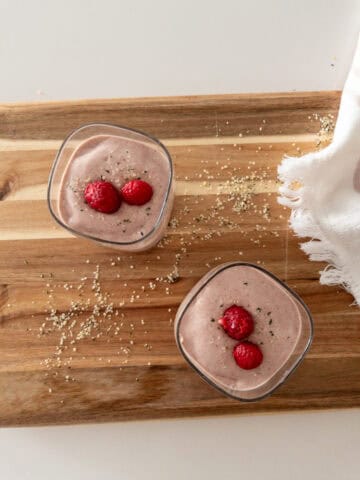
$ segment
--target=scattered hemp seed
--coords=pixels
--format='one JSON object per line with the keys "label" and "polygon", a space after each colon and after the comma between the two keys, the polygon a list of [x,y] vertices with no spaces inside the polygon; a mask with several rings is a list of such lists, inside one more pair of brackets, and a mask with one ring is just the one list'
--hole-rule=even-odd
{"label": "scattered hemp seed", "polygon": [[173,228],[177,228],[179,225],[179,220],[176,218],[172,218],[169,222],[169,227]]}
{"label": "scattered hemp seed", "polygon": [[166,281],[171,284],[178,282],[180,280],[180,276],[178,272],[177,266],[175,266],[173,271],[166,276],[165,281]]}
{"label": "scattered hemp seed", "polygon": [[[59,369],[70,369],[74,363],[87,358],[80,355],[69,356],[72,352],[81,351],[82,342],[87,342],[87,348],[93,347],[94,343],[109,344],[119,356],[117,367],[130,363],[135,346],[143,345],[147,352],[151,350],[151,323],[145,327],[145,320],[141,318],[131,323],[136,313],[132,307],[149,305],[157,297],[173,294],[171,284],[178,282],[183,275],[189,278],[192,274],[191,260],[207,241],[205,252],[209,246],[209,252],[217,252],[225,235],[239,236],[239,251],[234,249],[233,254],[242,256],[248,241],[252,244],[251,248],[260,248],[267,243],[268,234],[275,241],[281,235],[276,231],[271,231],[269,223],[271,216],[269,194],[274,198],[277,185],[273,169],[266,158],[273,146],[259,145],[247,146],[240,152],[241,146],[232,140],[226,144],[221,144],[218,151],[220,158],[215,159],[209,158],[194,164],[193,170],[181,179],[187,181],[184,189],[189,189],[178,200],[164,237],[155,248],[155,253],[146,260],[141,271],[131,255],[126,254],[116,258],[103,257],[104,278],[109,286],[116,282],[120,289],[107,292],[102,284],[100,265],[92,265],[96,258],[102,258],[100,253],[83,261],[90,265],[77,281],[66,277],[57,286],[50,280],[47,273],[41,274],[41,278],[46,278],[49,286],[44,289],[46,313],[45,321],[41,321],[35,332],[40,340],[50,335],[54,349],[40,362],[52,374],[60,372],[59,378],[64,378]],[[142,278],[127,283],[126,275],[130,276],[134,267]],[[119,232],[129,229],[130,218],[121,218]],[[146,170],[137,172],[128,170],[123,177],[134,178],[139,174],[148,174]],[[88,357],[99,358],[107,365],[108,361],[98,356],[99,352],[94,345],[94,351]],[[222,259],[218,256],[211,255],[205,262],[217,263]],[[256,134],[264,128],[265,120],[252,130],[251,134]],[[311,117],[313,121],[318,120],[326,131],[331,123]],[[242,139],[250,130],[232,133]],[[242,226],[249,221],[252,226],[250,234]],[[209,318],[216,333],[218,326],[215,318]],[[144,214],[151,216],[151,206],[144,206]],[[120,269],[107,269],[107,261],[113,267],[118,264]],[[164,255],[159,255],[161,248],[169,248]],[[117,161],[118,171],[122,170],[122,163]],[[193,186],[198,190],[194,195],[191,190]],[[80,185],[74,185],[72,190],[79,189]],[[174,321],[170,318],[166,329]],[[218,129],[218,137],[221,133],[221,125]],[[144,345],[144,337],[149,340]],[[121,277],[121,283],[115,280]],[[144,231],[138,234],[144,236]]]}

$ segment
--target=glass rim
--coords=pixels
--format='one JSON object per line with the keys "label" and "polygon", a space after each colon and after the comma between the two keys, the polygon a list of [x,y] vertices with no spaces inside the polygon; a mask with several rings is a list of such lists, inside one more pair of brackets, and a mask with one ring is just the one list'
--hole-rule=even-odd
{"label": "glass rim", "polygon": [[[143,131],[121,125],[103,122],[95,122],[81,125],[81,126],[69,132],[66,136],[58,150],[51,168],[48,182],[47,193],[47,202],[48,208],[53,219],[62,227],[76,236],[78,236],[97,242],[110,245],[115,245],[128,246],[137,244],[150,237],[156,232],[159,227],[164,216],[165,211],[169,198],[173,182],[174,174],[173,162],[170,153],[162,142],[155,137]],[[169,179],[165,197],[158,217],[156,222],[152,229],[145,235],[139,239],[127,242],[123,242],[108,240],[97,237],[84,233],[78,231],[65,224],[55,213],[52,208],[50,195],[51,193],[52,183],[55,171],[62,152],[67,143],[71,138],[74,135],[84,129],[97,126],[100,127],[113,127],[122,129],[142,136],[156,143],[164,152],[169,164],[170,170]]]}
{"label": "glass rim", "polygon": [[[206,280],[201,286],[187,302],[187,304],[181,312],[180,317],[176,319],[175,330],[175,339],[178,347],[181,353],[191,368],[195,370],[200,376],[204,380],[218,391],[227,396],[238,401],[249,403],[262,400],[268,397],[283,384],[293,372],[294,372],[304,359],[312,343],[314,331],[313,319],[309,309],[301,297],[284,282],[272,273],[261,266],[249,262],[236,261],[232,262],[228,262],[212,269],[213,273]],[[237,396],[230,393],[210,379],[193,363],[185,352],[179,340],[179,330],[182,319],[189,306],[200,292],[204,289],[215,276],[225,270],[235,266],[246,266],[254,268],[264,273],[277,282],[299,301],[306,311],[309,322],[310,330],[308,338],[304,349],[302,353],[285,376],[268,392],[262,395],[250,399]]]}

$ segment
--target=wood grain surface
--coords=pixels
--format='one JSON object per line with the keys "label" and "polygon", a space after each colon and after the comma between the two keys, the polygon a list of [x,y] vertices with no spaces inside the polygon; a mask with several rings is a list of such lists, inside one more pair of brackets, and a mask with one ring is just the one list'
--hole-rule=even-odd
{"label": "wood grain surface", "polygon": [[[340,289],[321,286],[318,281],[319,263],[309,262],[298,246],[298,241],[287,228],[288,212],[276,203],[276,168],[285,153],[294,155],[313,150],[319,137],[320,124],[317,116],[336,115],[340,97],[339,92],[299,93],[191,97],[0,105],[0,425],[57,424],[203,415],[360,406],[360,322],[358,309],[351,307],[352,297]],[[306,360],[289,380],[271,397],[258,403],[244,404],[224,397],[201,380],[186,364],[178,352],[174,341],[172,320],[183,297],[202,275],[217,264],[240,259],[263,265],[284,280],[300,294],[313,313],[315,324],[315,339]],[[48,174],[58,147],[68,132],[84,123],[102,121],[141,129],[160,138],[168,147],[175,164],[177,182],[174,217],[178,219],[174,228],[168,228],[166,243],[148,252],[132,255],[122,254],[71,236],[52,222],[45,202]],[[101,291],[105,292],[119,314],[104,319],[99,336],[68,343],[61,355],[61,366],[54,365],[61,332],[47,328],[50,307],[66,313],[83,288],[91,296],[91,280],[98,265],[100,270]],[[218,186],[229,180],[229,170],[236,168],[237,177],[263,172],[267,175],[253,188],[251,209],[237,214],[226,201],[232,187],[218,195]],[[229,223],[221,224],[216,216],[192,226],[204,212],[212,211],[219,196],[224,202],[224,215]],[[179,252],[179,281],[171,284],[158,280],[171,272]],[[270,221],[260,213],[267,202],[270,208]]]}

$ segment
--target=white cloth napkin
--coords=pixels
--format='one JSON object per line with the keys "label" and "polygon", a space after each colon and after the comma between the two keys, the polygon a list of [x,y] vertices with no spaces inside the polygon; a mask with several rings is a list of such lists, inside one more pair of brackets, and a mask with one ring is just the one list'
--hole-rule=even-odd
{"label": "white cloth napkin", "polygon": [[[298,158],[285,158],[277,170],[281,181],[279,202],[292,208],[290,220],[291,227],[299,237],[311,237],[300,246],[309,256],[311,260],[325,261],[329,264],[320,274],[320,283],[330,285],[341,284],[354,296],[356,303],[360,306],[360,40],[359,40],[354,59],[342,95],[340,108],[332,143],[322,150],[311,153]],[[295,184],[296,180],[302,185],[299,189]]]}

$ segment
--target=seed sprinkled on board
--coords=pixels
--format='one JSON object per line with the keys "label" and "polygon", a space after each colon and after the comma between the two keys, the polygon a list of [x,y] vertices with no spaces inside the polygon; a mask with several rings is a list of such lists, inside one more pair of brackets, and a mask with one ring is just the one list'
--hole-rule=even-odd
{"label": "seed sprinkled on board", "polygon": [[[182,153],[174,152],[179,157],[176,161],[181,163],[180,155],[196,160],[179,174],[179,194],[176,198],[173,214],[169,221],[167,232],[156,248],[147,255],[134,255],[122,254],[118,257],[100,253],[82,260],[79,275],[70,267],[68,277],[62,279],[46,272],[40,274],[40,278],[44,279],[46,318],[42,318],[36,330],[39,340],[53,335],[55,348],[42,362],[46,371],[71,367],[93,356],[99,362],[119,366],[125,370],[127,364],[131,365],[140,348],[143,356],[154,349],[150,342],[153,325],[150,319],[144,319],[142,309],[160,297],[166,300],[164,328],[171,328],[176,303],[186,289],[186,282],[200,276],[218,264],[241,257],[253,263],[263,264],[266,257],[265,247],[279,240],[281,229],[275,229],[270,222],[278,185],[274,174],[273,159],[278,152],[277,142],[269,146],[263,134],[259,144],[254,143],[253,138],[261,132],[270,132],[269,120],[262,119],[260,124],[251,127],[252,140],[246,141],[250,130],[234,130],[232,139],[222,143],[221,124],[218,129],[216,143],[212,147],[210,155],[199,159],[199,146],[193,146]],[[335,119],[330,115],[321,117],[313,114],[310,121],[320,122],[320,137],[331,136]],[[221,251],[223,238],[236,236],[236,250]],[[210,257],[204,256],[197,261],[199,247],[212,252]],[[111,353],[105,355],[96,345],[106,346]],[[143,365],[152,363],[150,352]],[[228,120],[228,131],[232,129],[235,122]],[[276,214],[276,220],[285,222],[286,218]],[[115,285],[110,294],[106,289],[108,285]],[[294,147],[299,153],[302,148],[295,143]],[[149,213],[151,207],[145,207],[144,214]],[[128,226],[130,219],[124,219],[124,226]],[[251,288],[244,282],[244,289]],[[27,266],[28,260],[20,260]],[[269,316],[269,326],[273,322]]]}

